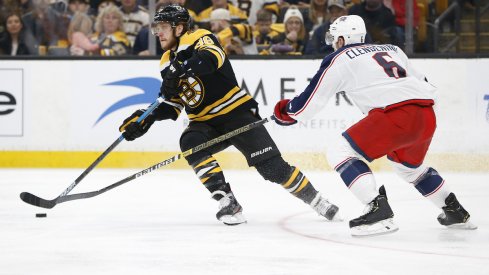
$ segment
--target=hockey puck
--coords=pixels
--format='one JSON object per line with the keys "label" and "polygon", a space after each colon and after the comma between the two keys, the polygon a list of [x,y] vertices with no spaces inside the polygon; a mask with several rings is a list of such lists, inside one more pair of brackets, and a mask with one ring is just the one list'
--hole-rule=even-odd
{"label": "hockey puck", "polygon": [[47,217],[47,214],[45,213],[36,213],[36,217],[38,218],[42,218]]}

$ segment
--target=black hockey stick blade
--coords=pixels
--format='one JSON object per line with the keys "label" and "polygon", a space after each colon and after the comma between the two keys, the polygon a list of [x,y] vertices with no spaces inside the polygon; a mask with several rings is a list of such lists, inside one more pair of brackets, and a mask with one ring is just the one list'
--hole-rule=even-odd
{"label": "black hockey stick blade", "polygon": [[53,200],[46,200],[27,192],[22,192],[20,195],[21,200],[25,202],[34,206],[50,209],[54,207],[57,203],[57,198]]}

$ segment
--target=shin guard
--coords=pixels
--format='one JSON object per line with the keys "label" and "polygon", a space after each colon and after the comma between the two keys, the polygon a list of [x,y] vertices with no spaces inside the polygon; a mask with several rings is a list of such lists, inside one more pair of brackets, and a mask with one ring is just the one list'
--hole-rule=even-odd
{"label": "shin guard", "polygon": [[205,158],[199,160],[191,165],[195,172],[198,177],[205,187],[212,193],[218,190],[223,191],[227,193],[231,191],[229,186],[226,182],[222,170],[217,161],[214,157],[210,156],[206,156]]}
{"label": "shin guard", "polygon": [[318,192],[309,181],[307,178],[298,168],[291,166],[293,170],[289,177],[285,182],[281,183],[282,187],[286,189],[289,193],[305,202],[305,203],[310,204],[315,197]]}
{"label": "shin guard", "polygon": [[450,192],[449,188],[443,183],[445,183],[444,179],[440,176],[436,170],[430,167],[417,181],[413,182],[416,188],[420,193],[431,201],[436,205],[441,208],[445,205],[445,199],[449,196]]}
{"label": "shin guard", "polygon": [[345,184],[352,192],[363,204],[367,204],[371,202],[378,194],[376,187],[375,177],[374,179],[372,172],[366,163],[356,158],[349,158],[337,165],[335,169],[340,175]]}

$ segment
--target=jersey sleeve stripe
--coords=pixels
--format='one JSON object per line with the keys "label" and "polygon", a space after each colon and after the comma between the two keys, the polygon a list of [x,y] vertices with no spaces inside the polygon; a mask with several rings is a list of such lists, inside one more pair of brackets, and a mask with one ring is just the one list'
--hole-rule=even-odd
{"label": "jersey sleeve stripe", "polygon": [[202,50],[206,50],[212,53],[216,57],[218,61],[217,68],[220,68],[223,64],[225,60],[225,55],[223,51],[218,47],[213,45],[208,45],[200,49]]}
{"label": "jersey sleeve stripe", "polygon": [[[292,116],[296,116],[303,112],[309,103],[312,99],[319,88],[320,87],[324,77],[329,69],[340,55],[345,52],[348,48],[338,53],[334,56],[329,58],[331,59],[327,64],[328,64],[322,73],[313,89],[308,89],[299,97],[294,98],[293,101],[294,104],[288,103],[287,113]],[[303,95],[307,96],[304,98],[301,96]]]}

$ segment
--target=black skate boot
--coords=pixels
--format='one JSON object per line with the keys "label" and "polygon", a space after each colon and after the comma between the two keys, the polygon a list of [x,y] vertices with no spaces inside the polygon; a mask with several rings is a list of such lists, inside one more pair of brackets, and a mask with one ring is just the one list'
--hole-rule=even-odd
{"label": "black skate boot", "polygon": [[477,226],[469,222],[470,215],[462,206],[458,201],[454,193],[450,193],[445,200],[445,205],[447,206],[442,207],[443,212],[437,218],[440,224],[449,227],[447,228],[466,229],[477,229]]}
{"label": "black skate boot", "polygon": [[219,190],[212,193],[212,198],[216,199],[219,203],[219,210],[216,214],[217,219],[221,221],[227,225],[236,225],[247,222],[245,218],[242,214],[242,207],[237,201],[232,192],[227,193]]}
{"label": "black skate boot", "polygon": [[354,236],[360,236],[377,235],[395,232],[398,230],[398,227],[393,221],[394,214],[388,202],[384,186],[381,186],[379,190],[379,195],[373,200],[368,204],[365,210],[365,214],[357,218],[350,221],[349,225],[351,229],[351,234]]}

